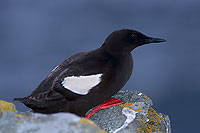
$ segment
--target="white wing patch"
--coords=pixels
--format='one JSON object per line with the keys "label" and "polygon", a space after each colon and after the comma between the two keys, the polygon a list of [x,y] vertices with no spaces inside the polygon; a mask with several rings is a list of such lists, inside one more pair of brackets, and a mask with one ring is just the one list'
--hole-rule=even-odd
{"label": "white wing patch", "polygon": [[64,87],[69,90],[75,93],[85,95],[89,92],[90,89],[97,85],[101,82],[101,78],[102,74],[96,74],[96,75],[80,76],[75,76],[65,77],[63,81],[62,82],[63,87]]}

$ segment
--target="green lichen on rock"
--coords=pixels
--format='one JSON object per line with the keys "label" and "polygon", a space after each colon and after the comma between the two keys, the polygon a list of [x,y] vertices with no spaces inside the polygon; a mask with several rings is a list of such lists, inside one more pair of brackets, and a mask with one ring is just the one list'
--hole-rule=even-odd
{"label": "green lichen on rock", "polygon": [[1,116],[3,112],[11,112],[16,111],[16,108],[14,104],[12,103],[1,100],[0,101],[0,116]]}
{"label": "green lichen on rock", "polygon": [[[161,131],[162,133],[163,124],[162,126],[162,121],[164,122],[165,119],[169,119],[167,117],[160,113],[159,115],[153,108],[151,108],[147,111],[147,115],[140,119],[137,120],[143,125],[141,127],[137,129],[138,133],[146,133],[159,132]],[[167,129],[166,131],[168,131]]]}
{"label": "green lichen on rock", "polygon": [[103,129],[110,132],[116,133],[147,133],[158,132],[169,133],[171,132],[170,123],[168,116],[161,113],[157,113],[152,107],[153,103],[149,97],[137,91],[119,91],[114,97],[125,101],[125,103],[120,105],[101,110],[94,114],[90,119]]}

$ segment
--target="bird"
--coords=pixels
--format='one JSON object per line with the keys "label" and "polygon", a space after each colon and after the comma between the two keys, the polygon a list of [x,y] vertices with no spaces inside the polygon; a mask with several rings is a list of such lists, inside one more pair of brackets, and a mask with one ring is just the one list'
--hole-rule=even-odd
{"label": "bird", "polygon": [[145,44],[165,42],[165,39],[151,37],[144,34],[136,30],[132,29],[121,29],[114,31],[108,36],[100,47],[94,50],[86,52],[81,52],[73,55],[64,61],[49,73],[47,76],[37,87],[31,94],[25,97],[21,98],[17,98],[13,99],[21,102],[28,107],[32,109],[33,112],[48,114],[60,112],[66,112],[73,113],[79,116],[84,116],[88,110],[98,105],[118,92],[126,83],[129,79],[132,73],[133,69],[133,58],[131,52],[136,48]]}

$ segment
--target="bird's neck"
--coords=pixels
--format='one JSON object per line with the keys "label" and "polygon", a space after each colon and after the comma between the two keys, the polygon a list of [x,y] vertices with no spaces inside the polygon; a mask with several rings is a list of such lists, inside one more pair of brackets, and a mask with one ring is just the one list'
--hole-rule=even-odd
{"label": "bird's neck", "polygon": [[104,42],[100,48],[97,48],[101,51],[102,51],[107,54],[113,57],[118,59],[123,58],[129,56],[131,56],[131,53],[129,52],[124,52],[119,50],[113,49],[115,48],[112,49],[108,47],[107,48]]}

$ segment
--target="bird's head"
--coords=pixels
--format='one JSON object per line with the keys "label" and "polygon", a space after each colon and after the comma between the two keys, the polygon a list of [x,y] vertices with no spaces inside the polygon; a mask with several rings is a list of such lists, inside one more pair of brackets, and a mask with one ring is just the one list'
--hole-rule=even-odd
{"label": "bird's head", "polygon": [[146,44],[152,43],[156,43],[165,42],[166,40],[158,38],[149,37],[135,30],[127,29],[122,29],[113,32],[107,37],[103,45],[104,48],[109,52],[113,54],[125,54],[129,53],[134,49],[139,46]]}

